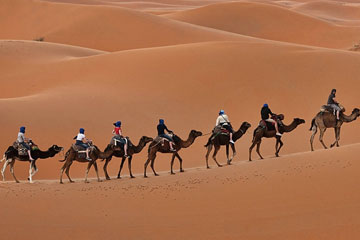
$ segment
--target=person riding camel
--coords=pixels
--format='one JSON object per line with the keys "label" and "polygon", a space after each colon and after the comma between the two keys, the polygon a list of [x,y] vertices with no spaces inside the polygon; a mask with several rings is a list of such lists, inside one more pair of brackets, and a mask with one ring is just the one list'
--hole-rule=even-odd
{"label": "person riding camel", "polygon": [[341,111],[341,109],[337,100],[336,99],[336,89],[332,89],[332,90],[328,98],[328,100],[327,105],[333,109],[334,113],[335,116],[335,113],[338,121],[339,119],[339,115]]}
{"label": "person riding camel", "polygon": [[128,144],[127,139],[123,136],[121,126],[121,121],[118,121],[112,124],[115,126],[115,127],[113,131],[112,132],[115,136],[115,138],[121,142],[125,143],[124,144],[124,157],[128,157],[127,152]]}
{"label": "person riding camel", "polygon": [[176,151],[173,147],[174,143],[172,137],[167,134],[165,134],[165,130],[169,133],[173,133],[172,131],[167,128],[163,119],[161,119],[160,118],[159,123],[157,126],[158,136],[167,139],[169,141],[170,151],[174,152]]}
{"label": "person riding camel", "polygon": [[229,133],[230,141],[228,141],[232,144],[234,144],[234,142],[232,138],[233,133],[233,129],[227,115],[225,114],[224,110],[220,110],[219,115],[217,118],[215,127],[216,126],[219,126],[225,128]]}
{"label": "person riding camel", "polygon": [[28,154],[30,160],[32,161],[34,160],[31,155],[31,148],[27,142],[31,141],[30,140],[30,139],[25,137],[25,129],[26,129],[23,125],[21,128],[20,126],[20,131],[19,131],[17,139],[17,143],[22,146],[27,150]]}
{"label": "person riding camel", "polygon": [[282,135],[279,131],[278,122],[271,118],[271,117],[275,115],[276,114],[273,114],[268,105],[268,104],[265,103],[262,108],[261,111],[261,116],[262,120],[266,121],[267,122],[273,123],[275,125],[276,135],[278,136],[282,136]]}
{"label": "person riding camel", "polygon": [[90,141],[87,139],[86,138],[84,132],[85,132],[84,128],[80,128],[79,131],[79,132],[75,138],[73,138],[77,140],[76,141],[75,145],[80,146],[84,148],[85,148],[86,152],[86,160],[91,161],[93,160],[89,157],[89,148],[90,146],[86,143]]}

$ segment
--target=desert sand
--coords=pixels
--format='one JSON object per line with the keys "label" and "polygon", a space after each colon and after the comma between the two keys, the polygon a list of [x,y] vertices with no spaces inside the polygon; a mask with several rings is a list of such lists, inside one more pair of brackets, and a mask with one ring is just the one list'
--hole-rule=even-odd
{"label": "desert sand", "polygon": [[[346,115],[359,106],[358,92],[360,71],[360,53],[348,50],[360,41],[360,5],[355,1],[340,2],[330,1],[211,1],[157,0],[151,1],[55,0],[49,1],[27,0],[1,0],[0,5],[0,75],[2,93],[0,97],[1,155],[16,138],[19,126],[27,126],[27,133],[44,151],[53,144],[69,149],[80,126],[86,129],[85,133],[102,151],[110,141],[113,121],[122,120],[124,132],[136,145],[141,136],[155,137],[158,118],[164,118],[168,127],[185,140],[192,128],[208,135],[214,126],[219,109],[224,109],[236,130],[245,120],[253,126],[235,145],[238,152],[231,166],[217,167],[210,158],[211,169],[205,169],[205,145],[208,136],[199,137],[191,147],[180,151],[186,173],[178,173],[178,161],[175,176],[169,174],[171,154],[158,154],[155,165],[161,176],[155,178],[148,167],[148,180],[142,177],[147,148],[133,158],[133,171],[137,179],[129,179],[126,164],[121,179],[115,179],[121,159],[113,158],[107,169],[113,180],[97,183],[94,178],[95,174],[91,169],[91,184],[83,183],[86,164],[74,163],[70,172],[76,183],[70,185],[64,175],[65,185],[58,184],[62,156],[36,161],[40,171],[34,176],[34,185],[27,182],[29,163],[16,161],[15,173],[22,183],[15,184],[8,168],[5,182],[0,183],[2,239],[76,239],[210,239],[357,239],[360,235],[358,180],[360,146],[359,138],[360,128],[358,121],[343,124],[339,148],[323,150],[316,136],[314,152],[310,152],[310,122],[325,102],[332,88],[338,88],[337,98],[347,108]],[[274,157],[275,139],[265,139],[260,150],[266,159],[260,161],[254,150],[252,163],[248,161],[248,149],[251,144],[252,132],[259,122],[261,105],[266,102],[275,113],[284,113],[286,125],[297,117],[307,121],[293,132],[283,135],[284,146],[278,159]],[[334,140],[334,133],[330,128],[324,137],[327,145]],[[223,148],[217,156],[222,165],[226,163],[225,152]],[[103,180],[102,162],[98,160],[100,176]]]}

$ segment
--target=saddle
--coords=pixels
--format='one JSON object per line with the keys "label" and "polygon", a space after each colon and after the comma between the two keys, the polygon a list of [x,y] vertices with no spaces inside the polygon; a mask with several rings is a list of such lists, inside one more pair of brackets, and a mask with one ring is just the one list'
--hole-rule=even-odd
{"label": "saddle", "polygon": [[[80,158],[86,158],[86,149],[82,146],[74,144],[71,145],[73,146],[71,146],[73,150],[77,153],[79,159]],[[89,154],[96,148],[93,146],[91,140],[88,144],[89,146]]]}
{"label": "saddle", "polygon": [[[18,155],[21,156],[28,156],[28,151],[24,146],[20,144],[16,141],[13,143],[13,147],[18,151]],[[37,145],[35,144],[30,140],[28,143],[28,144],[30,147],[32,151],[37,150],[39,149]]]}
{"label": "saddle", "polygon": [[129,147],[133,146],[132,142],[130,141],[129,137],[126,137],[126,139],[125,141],[125,139],[118,136],[113,136],[111,139],[110,144],[114,146],[118,146],[119,145],[120,147],[124,147],[125,143],[126,145],[126,141],[127,140],[128,147],[129,145]]}
{"label": "saddle", "polygon": [[[328,112],[333,114],[336,115],[336,113],[334,109],[335,108],[331,108],[333,107],[327,105],[323,105],[322,107],[321,105],[320,111],[321,113]],[[345,111],[345,109],[343,105],[339,104],[338,105],[340,108],[341,109],[340,113],[346,112]]]}
{"label": "saddle", "polygon": [[[164,142],[166,141],[169,142],[169,140],[163,137],[159,136],[158,136],[153,140],[156,144],[160,143],[163,147],[164,146]],[[174,134],[168,134],[173,140],[175,144],[175,141],[179,138]]]}
{"label": "saddle", "polygon": [[[275,123],[271,122],[268,122],[264,120],[262,120],[259,122],[259,126],[262,128],[264,128],[268,131],[274,131],[275,129]],[[277,122],[279,127],[281,127],[283,125],[282,120],[284,119],[284,115],[282,114],[276,115],[276,114],[271,117],[271,118]]]}

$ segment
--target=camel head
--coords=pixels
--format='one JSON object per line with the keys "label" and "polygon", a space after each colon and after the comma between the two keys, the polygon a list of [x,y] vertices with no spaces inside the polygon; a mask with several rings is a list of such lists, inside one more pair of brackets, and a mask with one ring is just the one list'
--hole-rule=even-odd
{"label": "camel head", "polygon": [[244,129],[243,128],[247,130],[247,129],[251,127],[251,124],[247,122],[243,122],[240,128],[240,129]]}
{"label": "camel head", "polygon": [[295,121],[296,125],[304,124],[305,122],[305,120],[303,119],[298,118],[294,118],[294,123]]}
{"label": "camel head", "polygon": [[278,117],[277,118],[281,121],[283,121],[285,119],[284,114],[280,114],[276,116]]}
{"label": "camel head", "polygon": [[191,136],[195,138],[201,136],[202,136],[202,132],[194,130],[191,130],[190,135]]}
{"label": "camel head", "polygon": [[63,150],[63,147],[60,147],[56,145],[53,145],[53,146],[49,148],[49,150],[53,150],[58,153],[59,152]]}
{"label": "camel head", "polygon": [[142,136],[140,141],[144,141],[142,142],[147,143],[153,141],[153,138],[145,136]]}
{"label": "camel head", "polygon": [[356,114],[356,117],[359,117],[360,115],[360,109],[356,108],[354,108],[354,111],[353,109],[352,114]]}

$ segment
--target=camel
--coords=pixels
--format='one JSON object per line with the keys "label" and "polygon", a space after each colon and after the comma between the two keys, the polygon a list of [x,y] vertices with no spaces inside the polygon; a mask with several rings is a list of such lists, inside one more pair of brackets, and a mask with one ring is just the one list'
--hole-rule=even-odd
{"label": "camel", "polygon": [[28,179],[30,183],[33,183],[32,177],[38,172],[38,169],[36,165],[36,160],[39,159],[44,159],[48,158],[53,157],[57,154],[63,150],[63,148],[56,145],[52,145],[47,151],[42,151],[39,149],[31,150],[31,155],[34,160],[30,161],[28,155],[23,156],[19,156],[18,152],[19,151],[12,146],[9,146],[7,150],[4,155],[3,159],[0,162],[4,161],[5,159],[5,162],[1,171],[3,181],[5,181],[5,171],[8,164],[10,164],[10,171],[16,183],[19,183],[18,179],[15,177],[14,170],[14,165],[16,160],[21,161],[26,161],[30,162],[29,175]]}
{"label": "camel", "polygon": [[[128,156],[128,165],[130,176],[131,178],[135,178],[132,173],[131,166],[131,165],[133,154],[140,153],[147,143],[152,141],[154,139],[146,136],[143,136],[139,141],[138,146],[130,145],[130,143],[127,152]],[[121,178],[120,175],[124,164],[126,159],[126,157],[124,157],[124,152],[122,148],[120,151],[114,151],[113,156],[117,157],[121,157],[122,159],[117,177],[119,179]],[[107,172],[107,166],[113,157],[111,156],[107,158],[106,157],[106,161],[103,167],[104,173],[105,174],[106,180],[110,180],[110,178]],[[106,147],[105,152],[110,148],[111,148],[112,144],[110,144]]]}
{"label": "camel", "polygon": [[194,142],[196,138],[202,135],[202,133],[198,131],[194,130],[191,130],[189,134],[188,138],[185,142],[177,136],[175,134],[173,137],[175,144],[174,146],[175,152],[170,151],[169,141],[164,141],[163,143],[155,140],[153,140],[149,146],[148,151],[148,158],[144,166],[144,177],[147,178],[146,170],[149,163],[151,162],[151,167],[155,176],[159,176],[158,175],[155,171],[154,166],[156,155],[157,152],[166,153],[172,153],[171,166],[171,175],[175,174],[173,171],[173,165],[175,157],[179,158],[180,166],[180,172],[184,172],[183,168],[182,167],[182,159],[178,153],[182,148],[187,148],[191,146]]}
{"label": "camel", "polygon": [[347,123],[351,122],[357,119],[360,115],[360,110],[356,107],[352,112],[352,114],[348,116],[342,113],[340,114],[340,118],[337,122],[335,115],[329,112],[319,112],[312,121],[310,131],[312,131],[312,134],[310,139],[311,151],[314,151],[313,145],[313,141],[319,127],[320,131],[320,134],[319,139],[324,148],[327,149],[327,148],[323,140],[323,137],[325,132],[327,128],[334,128],[335,132],[335,142],[329,146],[331,147],[331,148],[335,146],[339,147],[340,133],[341,127],[344,122]]}
{"label": "camel", "polygon": [[[260,151],[261,139],[264,137],[268,138],[272,138],[276,137],[276,144],[275,149],[276,147],[276,151],[275,153],[276,157],[279,157],[279,152],[283,145],[283,142],[281,141],[281,137],[278,137],[275,130],[271,130],[269,131],[265,128],[258,126],[254,131],[253,137],[252,144],[249,149],[249,161],[252,161],[251,156],[252,149],[253,149],[255,145],[257,145],[257,149],[256,150],[261,159],[263,159],[262,154],[261,156]],[[282,125],[284,124],[279,125],[279,130],[281,134],[293,131],[298,126],[306,122],[305,121],[305,120],[298,118],[294,118],[293,122],[289,125]]]}
{"label": "camel", "polygon": [[[208,158],[211,151],[214,145],[214,150],[215,148],[212,159],[213,158],[218,167],[222,167],[222,165],[218,163],[216,159],[216,155],[222,145],[225,145],[226,147],[227,164],[230,165],[232,160],[236,156],[236,152],[235,145],[233,144],[229,144],[229,139],[230,141],[229,135],[220,134],[216,136],[214,137],[216,138],[211,139],[212,137],[209,138],[208,143],[204,146],[207,148],[206,159],[206,165],[208,169],[210,168],[208,162]],[[242,137],[251,126],[251,124],[247,122],[243,122],[238,131],[234,132],[233,135],[233,141],[235,142]],[[229,145],[231,145],[232,150],[233,154],[231,158],[229,160]]]}
{"label": "camel", "polygon": [[88,163],[85,176],[85,183],[90,183],[87,179],[89,170],[93,164],[96,172],[98,182],[102,182],[101,181],[99,177],[97,165],[96,160],[100,158],[101,159],[105,159],[111,157],[115,151],[119,151],[120,147],[113,146],[102,153],[99,149],[99,148],[94,145],[92,145],[92,149],[89,154],[89,156],[92,160],[93,161],[89,161],[84,157],[79,158],[78,153],[71,146],[70,148],[67,152],[64,160],[58,160],[61,162],[65,162],[61,169],[60,181],[61,185],[63,183],[62,178],[64,170],[68,178],[70,183],[71,183],[75,182],[70,178],[69,171],[73,161],[83,162],[84,163]]}

